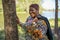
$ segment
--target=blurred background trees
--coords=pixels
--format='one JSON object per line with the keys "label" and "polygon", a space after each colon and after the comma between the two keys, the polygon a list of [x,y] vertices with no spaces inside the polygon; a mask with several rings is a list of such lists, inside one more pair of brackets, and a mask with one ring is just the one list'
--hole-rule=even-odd
{"label": "blurred background trees", "polygon": [[[15,0],[16,1],[16,10],[17,12],[16,13],[20,20],[20,21],[25,22],[26,19],[29,16],[29,5],[33,3],[37,3],[39,5],[40,8],[39,9],[40,10],[39,12],[40,12],[40,14],[48,18],[49,22],[50,22],[50,25],[54,35],[54,27],[57,27],[60,30],[58,27],[60,27],[60,0]],[[0,40],[4,40],[5,39],[5,33],[4,33],[4,15],[3,15],[2,0],[0,0],[0,34],[1,36],[0,36]],[[18,26],[18,34],[19,34],[19,38],[20,40],[24,40],[24,36],[25,34],[24,34],[24,30],[20,26]],[[58,14],[55,12],[55,4],[58,1]],[[55,26],[55,24],[59,26]],[[54,37],[54,40],[55,40],[55,37]],[[56,22],[58,20],[58,22]],[[58,32],[58,30],[56,30]],[[55,13],[56,13],[56,16]],[[56,7],[57,8],[57,7]],[[57,18],[56,17],[57,17]],[[55,21],[56,20],[56,21]],[[60,33],[60,32],[59,32]]]}

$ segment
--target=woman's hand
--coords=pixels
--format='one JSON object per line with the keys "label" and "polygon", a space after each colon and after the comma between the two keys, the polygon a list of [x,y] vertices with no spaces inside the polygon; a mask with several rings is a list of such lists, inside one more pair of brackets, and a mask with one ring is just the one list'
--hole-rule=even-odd
{"label": "woman's hand", "polygon": [[20,22],[17,16],[16,21],[18,25]]}
{"label": "woman's hand", "polygon": [[37,22],[38,20],[38,18],[36,16],[33,20],[33,22]]}

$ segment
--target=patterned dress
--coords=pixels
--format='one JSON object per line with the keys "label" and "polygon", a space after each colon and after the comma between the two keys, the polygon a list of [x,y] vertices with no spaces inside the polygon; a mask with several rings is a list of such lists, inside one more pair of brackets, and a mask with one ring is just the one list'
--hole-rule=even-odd
{"label": "patterned dress", "polygon": [[39,20],[39,21],[35,23],[36,22],[32,22],[33,18],[31,17],[29,17],[26,22],[27,23],[20,23],[20,25],[24,28],[26,32],[25,35],[26,40],[48,40],[48,39],[46,35],[47,30],[47,26],[44,20],[40,19]]}

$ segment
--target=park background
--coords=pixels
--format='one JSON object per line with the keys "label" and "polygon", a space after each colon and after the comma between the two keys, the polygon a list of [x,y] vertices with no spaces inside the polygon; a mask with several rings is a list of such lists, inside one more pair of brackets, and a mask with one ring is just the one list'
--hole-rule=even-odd
{"label": "park background", "polygon": [[[51,29],[53,30],[55,26],[55,0],[16,0],[16,13],[18,17],[21,22],[25,22],[27,17],[29,16],[29,5],[33,3],[35,3],[39,4],[40,8],[38,9],[41,11],[39,11],[41,15],[47,17],[50,23]],[[0,0],[0,40],[5,40],[4,25],[4,17],[3,13],[2,0]],[[21,40],[25,40],[24,36],[25,34],[24,35],[24,31],[19,25],[18,27],[18,31],[19,39]],[[60,27],[60,2],[59,4],[60,0],[58,0],[58,27]],[[53,34],[55,33],[53,32],[52,30]],[[55,36],[54,39],[55,40]]]}

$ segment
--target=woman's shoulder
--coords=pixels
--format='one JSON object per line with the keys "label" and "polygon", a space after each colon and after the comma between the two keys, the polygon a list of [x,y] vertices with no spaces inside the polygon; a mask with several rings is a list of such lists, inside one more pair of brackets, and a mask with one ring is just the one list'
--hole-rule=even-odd
{"label": "woman's shoulder", "polygon": [[28,16],[27,19],[28,20],[32,19],[32,17],[30,16]]}
{"label": "woman's shoulder", "polygon": [[43,20],[48,20],[47,17],[43,16],[41,16]]}

